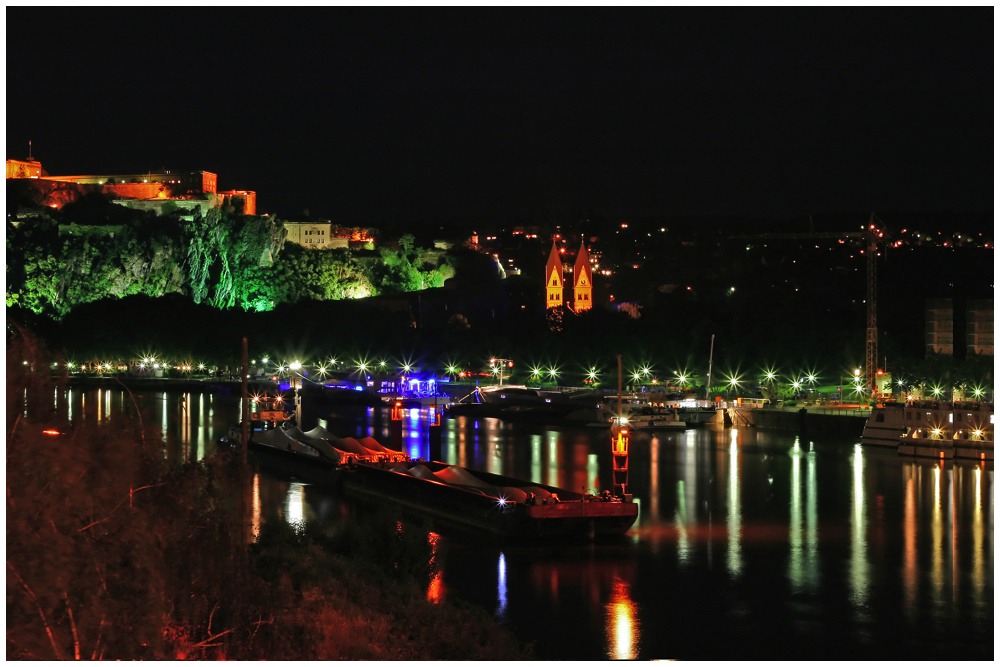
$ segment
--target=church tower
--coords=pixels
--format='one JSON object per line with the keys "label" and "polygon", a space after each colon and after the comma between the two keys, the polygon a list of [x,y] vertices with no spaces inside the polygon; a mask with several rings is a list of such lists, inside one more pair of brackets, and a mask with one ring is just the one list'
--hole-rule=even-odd
{"label": "church tower", "polygon": [[546,308],[555,308],[563,305],[563,292],[564,288],[563,271],[563,263],[554,239],[546,267]]}
{"label": "church tower", "polygon": [[574,264],[573,309],[578,312],[590,310],[593,304],[593,288],[592,271],[587,250],[583,241],[581,239],[581,245]]}

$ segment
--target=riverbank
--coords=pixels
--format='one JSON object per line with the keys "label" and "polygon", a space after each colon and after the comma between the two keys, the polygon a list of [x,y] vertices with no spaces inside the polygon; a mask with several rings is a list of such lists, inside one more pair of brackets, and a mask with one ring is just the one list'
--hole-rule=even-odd
{"label": "riverbank", "polygon": [[789,406],[785,407],[731,407],[726,410],[725,419],[727,425],[738,427],[749,427],[787,431],[792,431],[802,434],[819,433],[856,434],[859,439],[871,409],[863,406],[830,408],[807,406]]}
{"label": "riverbank", "polygon": [[[708,423],[725,426],[748,427],[805,433],[861,434],[870,411],[869,407],[862,405],[843,405],[835,407],[815,406],[741,406],[734,405],[718,409],[718,415]],[[120,388],[124,386],[133,391],[178,391],[208,393],[227,396],[239,395],[242,389],[242,382],[239,378],[223,377],[196,377],[174,378],[120,375],[72,375],[54,379],[58,382],[67,382],[70,387]],[[250,387],[259,391],[275,390],[276,384],[268,378],[257,377],[249,380]],[[476,387],[456,383],[444,386],[453,399],[461,397]]]}

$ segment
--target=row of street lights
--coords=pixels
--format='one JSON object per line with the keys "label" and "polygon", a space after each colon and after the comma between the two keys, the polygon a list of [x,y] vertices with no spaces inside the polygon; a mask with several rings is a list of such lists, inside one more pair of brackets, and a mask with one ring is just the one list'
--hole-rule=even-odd
{"label": "row of street lights", "polygon": [[[273,369],[270,375],[309,375],[310,369],[322,380],[334,372],[346,370],[365,376],[374,373],[409,375],[418,369],[408,360],[392,363],[385,359],[358,358],[344,362],[333,357],[312,365],[297,359],[272,365],[269,355],[251,362],[252,367]],[[201,373],[216,373],[218,369],[205,364],[186,361],[174,364],[148,354],[129,363],[105,361],[79,363],[67,362],[62,365],[70,372],[89,372],[104,373],[137,371],[141,373],[160,372]],[[774,394],[789,393],[795,396],[807,391],[814,391],[822,379],[814,369],[782,376],[776,368],[767,367],[754,377],[757,387]],[[661,381],[649,364],[632,367],[626,378],[634,388],[650,385],[684,389],[698,383],[698,376],[685,369],[674,372],[668,381]],[[950,393],[944,384],[921,384],[910,382],[900,377],[893,380],[900,398],[909,397],[907,389],[915,389],[918,395],[944,398]],[[836,382],[838,398],[844,398],[844,389],[850,388],[850,394],[860,399],[869,398],[869,389],[865,386],[861,368],[856,368]],[[488,370],[502,386],[514,373],[515,362],[512,358],[491,357],[488,362]],[[557,366],[534,365],[529,368],[529,376],[532,381],[557,383],[566,372]],[[737,371],[724,373],[720,385],[714,386],[729,392],[739,392],[748,386],[746,375]],[[597,385],[606,373],[596,366],[579,369],[584,384]],[[991,395],[987,387],[974,385],[957,388],[961,394],[980,400]],[[467,376],[467,371],[454,362],[449,362],[444,370],[452,380]]]}

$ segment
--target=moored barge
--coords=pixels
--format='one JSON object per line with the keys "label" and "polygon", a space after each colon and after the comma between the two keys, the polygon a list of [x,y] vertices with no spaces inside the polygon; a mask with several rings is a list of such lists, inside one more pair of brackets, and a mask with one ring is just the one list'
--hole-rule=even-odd
{"label": "moored barge", "polygon": [[[284,467],[295,463],[300,475],[335,488],[347,498],[372,503],[393,503],[407,512],[450,527],[516,541],[574,540],[597,541],[622,537],[638,519],[638,505],[620,486],[616,492],[584,493],[434,461],[412,460],[369,437],[360,439],[335,437],[320,427],[304,432],[293,425],[254,432],[249,437],[249,447],[273,460],[275,456]],[[234,448],[239,446],[239,433],[234,429],[223,441]]]}
{"label": "moored barge", "polygon": [[341,470],[340,482],[346,496],[368,501],[391,501],[409,511],[453,526],[502,538],[531,541],[556,539],[597,541],[622,537],[636,521],[639,507],[631,498],[604,492],[600,494],[587,494],[434,461],[413,461],[377,464],[360,461]]}

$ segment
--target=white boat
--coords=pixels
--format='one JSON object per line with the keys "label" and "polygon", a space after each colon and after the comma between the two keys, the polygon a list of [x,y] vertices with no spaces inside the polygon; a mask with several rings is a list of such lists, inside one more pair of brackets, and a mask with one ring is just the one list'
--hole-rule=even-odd
{"label": "white boat", "polygon": [[622,424],[634,430],[684,430],[689,426],[678,413],[678,409],[646,405],[633,407],[621,420]]}
{"label": "white boat", "polygon": [[906,427],[904,423],[904,405],[900,403],[887,403],[873,408],[865,424],[861,440],[862,445],[891,447],[898,448],[901,439],[906,432]]}
{"label": "white boat", "polygon": [[903,409],[906,431],[899,441],[898,450],[901,455],[945,459],[965,459],[983,461],[993,461],[994,437],[993,431],[994,413],[993,405],[989,403],[931,401],[909,401]]}
{"label": "white boat", "polygon": [[993,462],[994,438],[994,408],[992,404],[971,402],[954,403],[952,411],[955,427],[953,437],[956,458]]}

